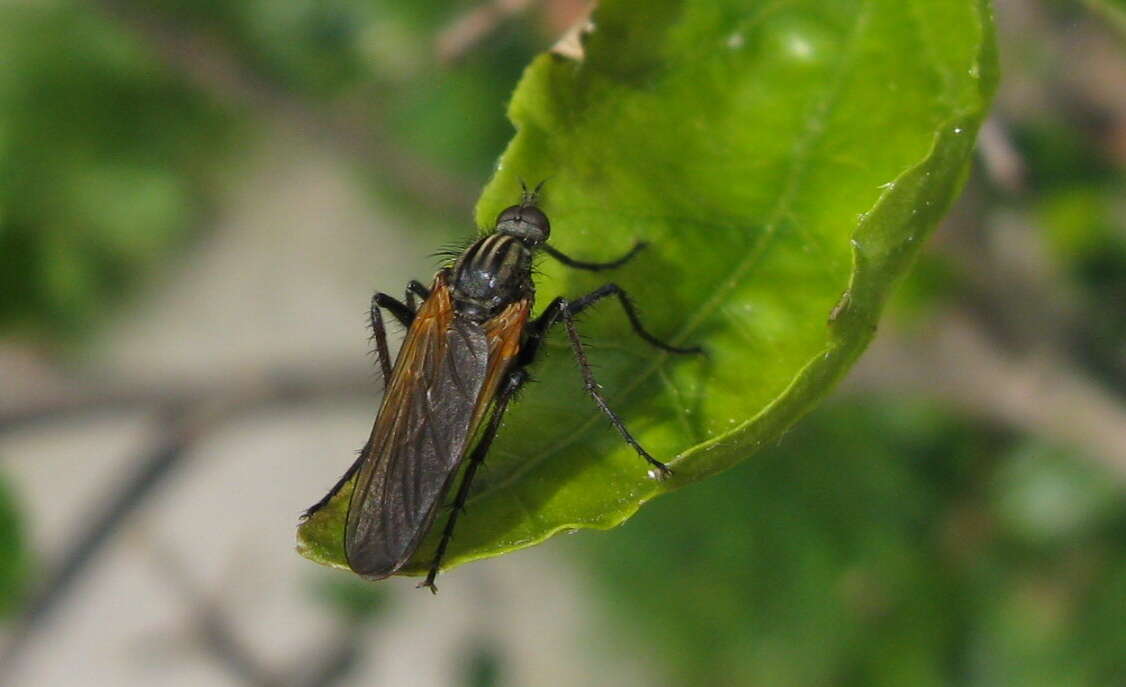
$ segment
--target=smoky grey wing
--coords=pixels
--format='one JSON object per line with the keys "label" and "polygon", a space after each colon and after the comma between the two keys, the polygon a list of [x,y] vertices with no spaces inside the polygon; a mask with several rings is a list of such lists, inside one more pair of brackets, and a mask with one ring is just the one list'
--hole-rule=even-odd
{"label": "smoky grey wing", "polygon": [[389,392],[397,396],[383,407],[366,450],[370,452],[358,476],[348,513],[345,537],[345,550],[350,567],[360,574],[374,578],[390,576],[407,562],[428,530],[463,457],[472,434],[474,413],[486,377],[489,348],[484,330],[479,325],[454,319],[448,328],[405,343],[417,348],[402,352],[412,356],[397,366]]}

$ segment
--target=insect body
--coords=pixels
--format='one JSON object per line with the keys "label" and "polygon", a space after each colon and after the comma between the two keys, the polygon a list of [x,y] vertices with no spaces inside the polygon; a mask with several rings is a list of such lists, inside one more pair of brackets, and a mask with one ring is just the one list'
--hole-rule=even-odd
{"label": "insect body", "polygon": [[[380,579],[396,573],[413,555],[433,523],[464,459],[468,461],[424,586],[436,591],[434,582],[476,470],[486,456],[510,401],[529,377],[526,369],[535,359],[548,331],[559,321],[564,325],[584,378],[586,389],[623,437],[652,467],[651,474],[661,479],[671,471],[643,449],[605,401],[594,378],[574,322],[574,316],[605,297],[616,296],[637,334],[657,348],[676,353],[696,353],[700,349],[669,346],[644,330],[626,293],[612,282],[577,300],[554,299],[535,320],[530,318],[535,292],[532,275],[534,253],[541,249],[568,266],[590,270],[612,269],[628,261],[644,246],[640,243],[624,257],[608,263],[589,263],[571,259],[546,243],[551,229],[547,216],[536,206],[536,192],[525,192],[520,203],[499,214],[494,232],[473,242],[451,265],[440,270],[429,288],[414,280],[407,286],[405,303],[380,292],[373,297],[371,312],[372,328],[385,385],[385,395],[370,436],[355,463],[324,498],[305,512],[306,518],[319,509],[354,475],[355,483],[346,518],[344,548],[349,567],[366,578]],[[408,328],[398,356],[391,368],[381,308]]]}

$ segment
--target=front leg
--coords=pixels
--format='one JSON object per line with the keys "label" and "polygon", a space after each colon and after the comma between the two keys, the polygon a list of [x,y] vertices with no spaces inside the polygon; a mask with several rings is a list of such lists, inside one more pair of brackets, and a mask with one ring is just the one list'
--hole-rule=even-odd
{"label": "front leg", "polygon": [[410,280],[405,291],[405,303],[399,301],[387,294],[378,291],[372,298],[370,309],[370,318],[372,331],[381,365],[385,386],[389,383],[391,364],[389,352],[386,342],[386,333],[381,314],[379,308],[386,309],[404,328],[409,329],[412,324],[418,307],[415,299],[418,295],[423,301],[430,297],[430,290],[418,280]]}
{"label": "front leg", "polygon": [[411,280],[408,284],[405,294],[405,303],[411,312],[417,312],[416,296],[420,298],[424,301],[430,297],[430,291],[427,287],[417,280]]}
{"label": "front leg", "polygon": [[543,244],[542,249],[552,257],[561,263],[569,267],[591,271],[601,271],[616,268],[627,262],[648,245],[644,242],[638,241],[624,256],[608,262],[597,263],[578,260],[563,253],[549,244]]}
{"label": "front leg", "polygon": [[389,387],[392,369],[392,363],[387,342],[386,331],[380,309],[387,309],[404,327],[409,328],[413,322],[415,314],[409,307],[385,293],[377,292],[372,299],[370,307],[370,319],[373,338],[375,342],[377,356],[379,360],[385,390]]}

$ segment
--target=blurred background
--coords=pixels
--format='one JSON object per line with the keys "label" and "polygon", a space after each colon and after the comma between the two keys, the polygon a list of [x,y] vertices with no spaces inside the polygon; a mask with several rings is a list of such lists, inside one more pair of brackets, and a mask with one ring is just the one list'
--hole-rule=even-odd
{"label": "blurred background", "polygon": [[0,0],[0,613],[0,685],[567,685],[591,683],[622,685],[1126,685],[1126,42],[1126,2],[995,0],[1003,78],[965,193],[902,285],[874,344],[835,395],[778,443],[735,470],[656,501],[620,529],[565,538],[445,575],[439,597],[416,591],[410,578],[367,585],[303,560],[293,552],[296,517],[336,479],[369,429],[378,391],[364,330],[369,294],[433,274],[435,247],[466,235],[473,202],[511,134],[503,109],[525,63],[553,43],[586,9],[582,0],[243,0]]}

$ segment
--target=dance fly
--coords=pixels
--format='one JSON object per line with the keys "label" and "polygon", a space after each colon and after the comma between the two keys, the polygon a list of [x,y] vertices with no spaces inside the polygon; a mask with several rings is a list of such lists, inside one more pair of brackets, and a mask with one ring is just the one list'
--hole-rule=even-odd
{"label": "dance fly", "polygon": [[[598,272],[625,264],[645,246],[641,242],[620,259],[600,264],[570,258],[548,244],[550,221],[537,205],[538,189],[524,192],[520,203],[501,212],[491,233],[478,239],[438,272],[429,287],[411,280],[402,302],[384,293],[375,293],[370,310],[372,330],[386,392],[369,438],[356,461],[325,497],[305,512],[306,518],[324,506],[346,482],[355,479],[346,518],[343,549],[350,569],[368,579],[382,579],[399,571],[411,558],[434,523],[459,472],[463,473],[425,581],[420,584],[436,592],[435,580],[475,473],[487,454],[511,400],[529,378],[527,367],[533,363],[548,332],[560,322],[566,331],[588,392],[624,439],[650,466],[650,475],[659,479],[671,474],[668,467],[645,451],[606,402],[594,377],[575,324],[575,316],[606,297],[616,297],[635,332],[648,343],[670,353],[699,353],[700,348],[681,348],[664,343],[645,330],[629,297],[619,286],[611,282],[578,299],[554,298],[538,317],[531,318],[534,303],[533,258],[541,250],[568,267]],[[408,330],[392,368],[381,310],[385,310]]]}

